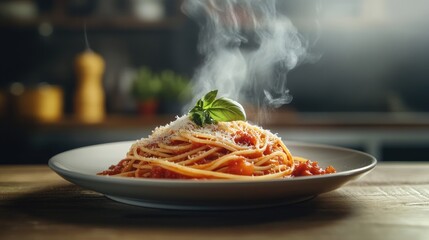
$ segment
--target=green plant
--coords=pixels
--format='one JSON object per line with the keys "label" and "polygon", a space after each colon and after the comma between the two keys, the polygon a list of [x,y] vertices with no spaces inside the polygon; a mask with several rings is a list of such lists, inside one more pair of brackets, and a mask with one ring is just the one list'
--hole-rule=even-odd
{"label": "green plant", "polygon": [[134,98],[140,101],[144,101],[152,99],[158,99],[161,92],[163,86],[162,82],[159,77],[155,74],[147,67],[143,67],[138,70],[133,82],[131,90],[132,94]]}
{"label": "green plant", "polygon": [[161,96],[162,99],[168,102],[177,101],[181,103],[185,102],[189,100],[191,95],[191,90],[188,79],[184,77],[177,74],[170,70],[165,70],[160,73],[159,77],[161,81],[162,85],[162,89]]}

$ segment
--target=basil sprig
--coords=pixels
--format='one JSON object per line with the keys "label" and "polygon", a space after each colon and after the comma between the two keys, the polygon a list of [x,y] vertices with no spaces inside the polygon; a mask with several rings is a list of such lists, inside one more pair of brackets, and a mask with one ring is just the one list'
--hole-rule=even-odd
{"label": "basil sprig", "polygon": [[219,90],[213,90],[208,93],[199,100],[197,102],[195,107],[191,109],[190,114],[189,112],[191,118],[197,125],[201,126],[204,124],[212,124],[218,122],[224,122],[240,120],[246,120],[246,115],[243,107],[237,102],[228,98],[223,97],[216,99],[217,94]]}

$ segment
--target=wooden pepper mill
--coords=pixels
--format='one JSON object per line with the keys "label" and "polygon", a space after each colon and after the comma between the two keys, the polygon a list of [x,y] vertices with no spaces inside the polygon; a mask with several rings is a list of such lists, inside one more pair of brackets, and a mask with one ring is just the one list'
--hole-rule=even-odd
{"label": "wooden pepper mill", "polygon": [[105,68],[105,63],[102,57],[98,54],[90,50],[86,50],[85,52],[78,54],[75,60],[75,69],[77,77],[77,85],[74,97],[74,106],[75,116],[79,121],[87,123],[95,123],[103,121],[105,114],[105,97],[102,82],[102,78]]}

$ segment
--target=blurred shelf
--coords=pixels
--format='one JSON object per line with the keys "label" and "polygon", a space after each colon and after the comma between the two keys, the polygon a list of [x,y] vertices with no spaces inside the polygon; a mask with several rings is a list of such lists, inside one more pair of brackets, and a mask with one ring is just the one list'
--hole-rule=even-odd
{"label": "blurred shelf", "polygon": [[71,30],[75,30],[82,31],[85,23],[88,30],[146,30],[163,29],[165,30],[179,28],[184,21],[184,18],[179,16],[169,17],[164,18],[158,21],[146,21],[131,17],[126,17],[120,16],[118,17],[109,18],[99,17],[92,17],[88,18],[80,17],[38,17],[37,19],[27,20],[3,21],[0,21],[0,29],[32,29],[37,28],[43,24],[50,24],[54,29]]}
{"label": "blurred shelf", "polygon": [[103,122],[95,123],[87,123],[79,121],[70,116],[64,118],[58,121],[54,122],[41,122],[24,120],[20,121],[7,121],[2,125],[14,128],[19,128],[28,130],[47,131],[70,131],[90,129],[95,130],[104,130],[108,131],[115,130],[141,128],[153,128],[157,126],[164,125],[174,120],[176,117],[168,115],[144,116],[140,116],[112,115],[108,115]]}
{"label": "blurred shelf", "polygon": [[[429,128],[429,113],[306,113],[284,112],[271,112],[265,116],[255,113],[248,113],[248,120],[265,128],[294,128],[317,129],[362,129],[360,128],[369,129],[373,128],[382,129],[424,129]],[[108,115],[105,120],[99,123],[89,124],[78,121],[70,116],[66,117],[59,121],[55,122],[47,123],[32,121],[8,121],[4,122],[3,126],[10,126],[30,129],[51,130],[100,129],[113,130],[143,128],[153,128],[157,126],[164,125],[175,120],[176,115],[157,115],[149,116],[127,115]]]}
{"label": "blurred shelf", "polygon": [[[43,1],[26,1],[24,6],[19,2],[8,1],[3,2],[0,14],[0,29],[20,29],[24,30],[38,28],[43,24],[47,24],[55,29],[70,30],[82,30],[85,23],[88,30],[142,30],[165,29],[174,29],[180,27],[186,17],[181,13],[180,6],[182,1],[169,1],[161,3],[165,13],[159,16],[159,19],[152,19],[136,16],[133,12],[132,1],[123,1],[122,4],[129,4],[126,10],[117,8],[114,3],[88,2],[65,0],[54,1],[45,3],[48,7],[43,7]],[[112,4],[107,11],[102,9],[105,4]],[[27,12],[28,15],[22,15],[23,10]],[[7,6],[9,2],[9,5],[14,3],[15,7]],[[10,9],[14,9],[14,14],[10,13]],[[21,12],[17,11],[21,7]]]}
{"label": "blurred shelf", "polygon": [[[265,122],[258,124],[275,133],[285,141],[295,141],[324,144],[346,147],[367,152],[382,161],[398,161],[403,160],[405,155],[409,159],[428,161],[427,157],[429,153],[429,114],[357,113],[309,113],[275,112],[269,115]],[[53,123],[39,123],[32,121],[0,121],[0,140],[6,156],[0,163],[46,163],[49,158],[55,154],[68,150],[80,147],[102,143],[135,140],[148,136],[155,127],[167,124],[175,119],[174,115],[139,116],[133,115],[109,115],[103,122],[92,124],[87,124],[77,121],[70,116]],[[248,113],[250,121],[256,123],[258,118],[257,114]]]}
{"label": "blurred shelf", "polygon": [[342,113],[338,112],[326,113],[314,113],[310,112],[304,113],[296,113],[274,112],[267,122],[267,125],[280,127],[283,126],[300,127],[323,128],[429,128],[429,113],[396,113],[374,112],[346,112]]}

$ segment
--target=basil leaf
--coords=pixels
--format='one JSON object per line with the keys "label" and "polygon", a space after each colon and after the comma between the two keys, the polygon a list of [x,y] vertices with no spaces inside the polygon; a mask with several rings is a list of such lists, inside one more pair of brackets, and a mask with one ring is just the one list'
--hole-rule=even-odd
{"label": "basil leaf", "polygon": [[197,101],[196,105],[192,108],[189,114],[193,122],[202,127],[205,124],[212,124],[217,122],[224,121],[246,120],[246,115],[244,110],[242,106],[237,102],[233,100],[226,98],[222,98],[216,99],[218,91],[214,90],[206,94],[204,97]]}
{"label": "basil leaf", "polygon": [[203,104],[203,100],[200,99],[200,100],[197,101],[196,107],[203,109],[204,103]]}
{"label": "basil leaf", "polygon": [[214,90],[209,92],[201,99],[202,101],[202,106],[204,109],[208,107],[213,103],[216,98],[218,91],[219,90]]}
{"label": "basil leaf", "polygon": [[193,123],[194,121],[197,125],[202,126],[205,120],[203,112],[195,112],[194,113],[193,112],[191,116]]}
{"label": "basil leaf", "polygon": [[205,116],[205,122],[203,123],[210,124],[216,123],[216,120],[215,120],[211,117],[209,112],[206,110],[205,112],[204,110]]}
{"label": "basil leaf", "polygon": [[237,102],[233,100],[226,98],[220,98],[216,100],[215,100],[207,110],[209,113],[211,118],[216,121],[226,121],[246,120],[246,115],[244,110],[242,106]]}
{"label": "basil leaf", "polygon": [[196,113],[204,110],[202,108],[198,106],[194,106],[190,111],[190,113]]}

